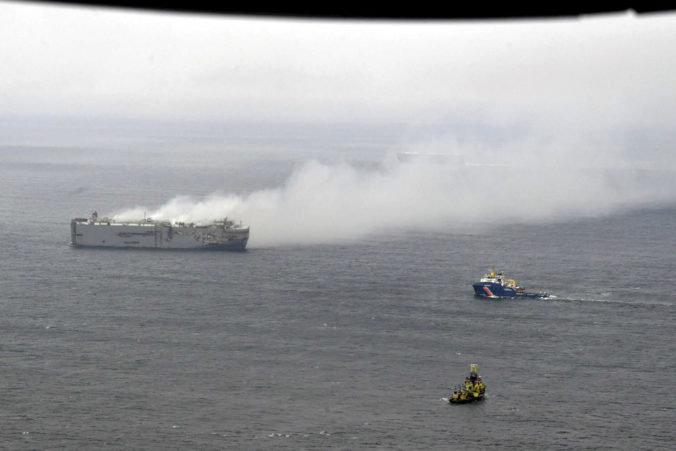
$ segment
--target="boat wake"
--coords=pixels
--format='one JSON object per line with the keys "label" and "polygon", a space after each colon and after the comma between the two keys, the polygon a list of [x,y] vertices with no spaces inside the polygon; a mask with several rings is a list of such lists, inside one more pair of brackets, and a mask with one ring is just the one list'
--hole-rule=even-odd
{"label": "boat wake", "polygon": [[[587,303],[614,304],[632,306],[653,306],[672,307],[676,307],[676,305],[672,302],[645,299],[637,302],[633,302],[624,300],[612,299],[585,298],[569,297],[556,297],[556,300],[562,302]],[[550,296],[548,299],[554,298],[556,296]]]}

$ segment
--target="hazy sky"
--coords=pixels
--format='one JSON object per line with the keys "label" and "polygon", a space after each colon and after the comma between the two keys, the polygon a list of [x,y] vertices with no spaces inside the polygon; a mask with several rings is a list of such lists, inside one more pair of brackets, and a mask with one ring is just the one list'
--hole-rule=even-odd
{"label": "hazy sky", "polygon": [[450,115],[471,116],[497,122],[535,122],[541,127],[567,127],[588,129],[628,127],[672,128],[676,110],[676,14],[638,16],[627,13],[576,19],[462,22],[387,22],[304,20],[196,15],[100,8],[0,2],[0,116],[40,115],[207,120],[365,121],[423,123]]}
{"label": "hazy sky", "polygon": [[[490,221],[540,221],[570,215],[600,214],[637,205],[673,202],[676,198],[676,156],[676,14],[638,16],[628,13],[574,19],[464,22],[393,22],[304,20],[198,15],[0,2],[0,145],[34,145],[42,117],[62,120],[49,133],[80,118],[108,121],[154,119],[175,124],[249,122],[263,132],[268,122],[398,124],[398,149],[462,154],[471,166],[385,163],[380,170],[362,170],[347,164],[302,163],[281,186],[235,196],[226,185],[223,191],[197,200],[182,193],[168,193],[165,205],[145,205],[114,213],[119,218],[140,218],[146,210],[154,217],[183,220],[209,220],[227,215],[255,225],[252,244],[270,244],[347,239],[397,225],[404,228],[426,227],[432,224],[475,224],[485,219],[485,200],[492,199]],[[84,133],[65,131],[71,147],[86,146]],[[120,133],[108,146],[127,148],[128,134]],[[335,141],[350,139],[354,126],[336,131]],[[187,142],[187,154],[205,152],[200,142]],[[226,158],[228,138],[215,146]],[[495,202],[496,191],[510,202]]]}

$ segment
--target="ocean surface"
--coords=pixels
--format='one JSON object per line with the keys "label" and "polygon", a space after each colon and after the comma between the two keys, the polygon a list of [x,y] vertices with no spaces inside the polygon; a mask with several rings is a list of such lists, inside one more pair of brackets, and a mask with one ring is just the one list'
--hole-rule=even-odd
{"label": "ocean surface", "polygon": [[[254,223],[248,251],[241,253],[82,249],[69,247],[69,219],[139,205],[157,206],[182,193],[200,197],[216,191],[242,193],[281,185],[300,159],[295,153],[272,154],[259,146],[256,153],[232,150],[229,158],[211,162],[208,152],[173,152],[45,147],[0,148],[0,256],[0,449],[628,449],[673,449],[676,439],[676,341],[676,205],[649,206],[540,224],[510,224],[462,232],[411,229],[370,234],[353,242],[282,246],[256,246]],[[488,300],[473,297],[472,283],[493,265],[529,288],[548,290],[557,297],[544,300]],[[488,388],[485,402],[457,407],[442,400],[468,373],[470,363],[476,363]]]}

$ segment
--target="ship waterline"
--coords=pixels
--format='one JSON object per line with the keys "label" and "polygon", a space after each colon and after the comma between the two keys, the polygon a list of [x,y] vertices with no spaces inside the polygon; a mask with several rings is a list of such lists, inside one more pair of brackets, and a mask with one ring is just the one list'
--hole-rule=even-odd
{"label": "ship waterline", "polygon": [[118,221],[108,218],[98,218],[95,212],[90,218],[75,218],[71,220],[71,245],[79,247],[104,247],[127,248],[173,249],[245,250],[249,235],[249,227],[236,224],[227,218],[221,221],[216,221],[205,225],[190,223],[162,221],[156,221],[150,218],[134,221]]}

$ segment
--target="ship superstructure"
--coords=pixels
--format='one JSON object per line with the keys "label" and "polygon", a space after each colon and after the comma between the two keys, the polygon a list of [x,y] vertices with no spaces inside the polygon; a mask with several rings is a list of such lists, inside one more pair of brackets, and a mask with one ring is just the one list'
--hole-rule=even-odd
{"label": "ship superstructure", "polygon": [[549,297],[549,293],[539,292],[527,292],[524,288],[520,287],[514,279],[508,279],[503,272],[497,273],[493,267],[490,272],[485,274],[479,281],[473,284],[474,291],[476,296],[492,298],[513,298],[518,297],[541,298]]}
{"label": "ship superstructure", "polygon": [[150,218],[133,221],[117,221],[107,217],[99,218],[95,211],[90,218],[76,218],[71,220],[71,246],[131,248],[190,249],[245,250],[249,235],[249,227],[236,224],[227,218],[207,224],[161,221],[156,221]]}

